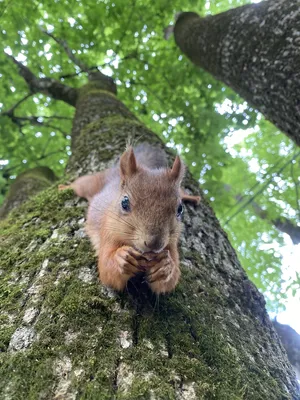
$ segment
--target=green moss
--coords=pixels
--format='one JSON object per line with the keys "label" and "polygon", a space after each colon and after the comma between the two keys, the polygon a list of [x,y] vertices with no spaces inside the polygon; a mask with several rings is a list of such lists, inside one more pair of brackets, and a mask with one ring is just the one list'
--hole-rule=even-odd
{"label": "green moss", "polygon": [[[140,140],[143,136],[147,137],[148,142],[162,146],[162,141],[149,130],[147,130],[143,124],[137,120],[129,113],[124,112],[123,114],[115,109],[111,116],[110,115],[88,124],[82,129],[79,136],[76,140],[76,165],[84,165],[85,160],[89,159],[91,150],[92,149],[95,158],[100,161],[102,165],[106,167],[107,163],[115,157],[115,146],[125,149],[126,145],[129,140],[133,143]],[[96,147],[92,144],[96,135],[101,135],[101,141],[104,143],[109,143],[109,146],[102,146]]]}
{"label": "green moss", "polygon": [[[97,375],[83,339],[85,337],[90,347],[90,340],[94,337],[95,345],[100,346],[98,327],[104,327],[112,312],[111,307],[112,300],[103,296],[95,276],[95,281],[88,285],[78,279],[78,272],[81,267],[89,267],[94,271],[95,255],[87,239],[76,238],[73,233],[79,228],[78,221],[84,214],[82,207],[65,207],[65,202],[75,199],[71,191],[58,192],[56,188],[51,188],[38,195],[10,214],[8,218],[0,223],[1,241],[0,247],[1,267],[3,274],[1,278],[1,297],[0,308],[10,313],[14,318],[11,326],[0,325],[0,340],[2,352],[6,350],[12,334],[21,323],[23,315],[19,308],[37,307],[41,310],[41,303],[45,311],[41,311],[35,329],[40,339],[31,345],[30,349],[20,353],[3,353],[0,357],[0,374],[1,378],[0,393],[13,378],[13,392],[18,394],[13,398],[35,398],[35,393],[51,393],[58,379],[53,370],[53,362],[72,349],[74,356],[72,361],[86,367],[86,371],[92,370],[91,374]],[[106,349],[109,354],[100,368],[105,364],[105,368],[112,377],[115,354],[107,342]],[[33,304],[30,297],[26,296],[23,289],[38,285],[38,297]],[[68,330],[81,332],[74,344],[66,345],[65,334]],[[101,388],[111,395],[111,378],[106,378],[106,390],[101,377]],[[40,279],[38,275],[42,264],[45,260],[49,260],[44,276]],[[118,329],[110,327],[109,342]],[[36,242],[38,246],[28,253],[23,249],[28,248]],[[57,241],[51,238],[54,229],[57,229],[58,236]],[[84,356],[76,354],[76,349],[82,349]],[[59,281],[59,273],[68,273]],[[27,277],[26,285],[21,283],[23,277]],[[39,251],[40,245],[44,246],[43,251]],[[63,267],[65,259],[68,263]],[[75,221],[70,226],[69,221]]]}
{"label": "green moss", "polygon": [[104,90],[100,88],[98,89],[93,86],[92,84],[90,87],[88,83],[87,85],[86,85],[79,89],[79,92],[80,100],[83,100],[85,96],[91,97],[89,96],[94,96],[98,97],[102,95],[106,97],[107,96],[109,96],[115,99],[116,97],[113,93],[106,90]]}
{"label": "green moss", "polygon": [[[70,383],[70,389],[81,399],[151,399],[152,395],[160,399],[175,399],[182,386],[193,383],[196,399],[222,400],[263,399],[263,394],[268,393],[268,399],[273,400],[289,398],[282,390],[277,371],[271,371],[258,356],[256,364],[250,362],[247,354],[255,355],[258,350],[256,344],[247,339],[255,332],[259,332],[259,322],[252,316],[243,316],[253,320],[244,324],[241,317],[241,328],[230,326],[230,335],[234,337],[234,348],[225,330],[219,309],[230,306],[204,274],[203,259],[194,251],[185,252],[184,257],[193,261],[197,274],[183,267],[183,278],[175,293],[158,299],[154,297],[131,298],[126,294],[114,297],[106,294],[96,278],[96,258],[87,238],[81,238],[74,233],[81,227],[79,223],[85,212],[71,191],[59,191],[54,186],[39,194],[10,214],[6,220],[0,223],[1,238],[0,243],[1,276],[0,299],[1,322],[0,327],[0,392],[11,391],[13,399],[53,398],[62,379]],[[12,334],[19,326],[27,326],[22,319],[29,308],[37,309],[38,314],[34,323],[35,339],[27,349],[19,352],[7,351]],[[128,392],[124,389],[116,390],[122,364],[128,365],[133,375]],[[121,348],[119,334],[126,330],[133,341],[133,346]],[[71,359],[71,370],[60,374],[55,366],[65,358]],[[112,117],[111,124],[128,130],[132,122]],[[94,279],[87,283],[80,279],[80,270],[87,267]],[[98,122],[89,128],[98,129]],[[203,281],[203,288],[199,289],[199,282]]]}
{"label": "green moss", "polygon": [[6,349],[7,349],[12,335],[15,329],[14,327],[9,327],[3,328],[3,324],[1,323],[2,328],[0,330],[0,353],[6,351]]}
{"label": "green moss", "polygon": [[103,81],[95,80],[91,80],[93,81],[90,81],[86,84],[78,89],[79,96],[78,97],[80,101],[86,96],[91,96],[95,95],[98,97],[99,95],[108,96],[113,98],[116,99],[116,98],[115,94],[108,90],[104,89]]}
{"label": "green moss", "polygon": [[9,213],[11,209],[21,204],[25,201],[30,197],[50,186],[56,179],[56,177],[52,170],[47,167],[40,166],[35,168],[30,169],[20,174],[12,184],[9,189],[8,194],[0,210],[0,219],[5,217]]}

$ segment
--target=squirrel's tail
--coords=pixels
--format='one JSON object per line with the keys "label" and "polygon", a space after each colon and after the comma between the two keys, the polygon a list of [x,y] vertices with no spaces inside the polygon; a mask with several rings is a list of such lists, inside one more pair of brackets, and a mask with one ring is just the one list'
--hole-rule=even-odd
{"label": "squirrel's tail", "polygon": [[142,143],[133,148],[136,158],[137,162],[151,169],[160,168],[167,168],[168,166],[168,161],[165,153],[162,149],[158,147],[154,147],[154,146],[147,143]]}

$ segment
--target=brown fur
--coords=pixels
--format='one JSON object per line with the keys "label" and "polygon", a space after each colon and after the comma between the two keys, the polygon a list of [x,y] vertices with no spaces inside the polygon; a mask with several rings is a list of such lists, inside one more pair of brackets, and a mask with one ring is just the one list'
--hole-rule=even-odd
{"label": "brown fur", "polygon": [[[96,250],[98,257],[98,265],[100,280],[105,284],[118,290],[123,290],[129,279],[139,272],[145,272],[151,289],[158,294],[172,291],[177,284],[180,276],[179,261],[177,246],[180,230],[180,222],[176,215],[181,200],[199,203],[201,197],[186,195],[180,186],[184,173],[184,165],[177,155],[171,169],[165,168],[149,168],[142,164],[143,152],[139,149],[138,162],[131,146],[122,155],[119,163],[116,167],[94,175],[81,177],[69,186],[80,196],[89,199],[89,207],[87,217],[86,230]],[[126,195],[129,199],[131,211],[127,212],[122,209],[121,203]],[[156,151],[148,145],[145,152],[149,160],[149,150]],[[158,154],[158,159],[163,157]],[[68,188],[64,186],[59,189]]]}

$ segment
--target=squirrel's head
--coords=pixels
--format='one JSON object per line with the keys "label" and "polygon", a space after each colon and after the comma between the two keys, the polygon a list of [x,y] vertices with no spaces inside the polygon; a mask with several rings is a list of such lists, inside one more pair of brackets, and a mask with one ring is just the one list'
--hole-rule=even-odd
{"label": "squirrel's head", "polygon": [[141,252],[159,252],[172,242],[177,242],[180,230],[180,222],[183,211],[180,195],[180,185],[184,175],[184,166],[180,158],[176,156],[172,168],[150,169],[138,164],[132,148],[128,148],[123,154],[120,160],[120,175],[121,179],[120,194],[114,207],[119,216],[118,227],[120,234],[128,244],[134,247]]}

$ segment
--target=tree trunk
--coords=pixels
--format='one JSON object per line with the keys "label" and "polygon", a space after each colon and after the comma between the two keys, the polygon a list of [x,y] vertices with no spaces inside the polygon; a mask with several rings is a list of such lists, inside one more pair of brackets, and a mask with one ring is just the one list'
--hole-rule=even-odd
{"label": "tree trunk", "polygon": [[292,328],[288,325],[284,325],[275,320],[273,323],[276,330],[281,340],[283,345],[287,352],[288,357],[295,371],[298,380],[300,381],[300,335]]}
{"label": "tree trunk", "polygon": [[299,70],[300,54],[300,0],[273,0],[239,7],[211,17],[203,18],[192,12],[182,13],[178,18],[174,29],[175,41],[179,47],[193,63],[202,67],[232,88],[254,106],[297,144],[300,145],[300,74]]}
{"label": "tree trunk", "polygon": [[[1,277],[0,385],[1,399],[18,399],[201,399],[300,399],[294,373],[266,312],[263,297],[245,275],[229,242],[210,208],[204,200],[197,209],[187,205],[180,247],[182,275],[181,283],[173,294],[157,298],[150,292],[145,283],[134,282],[128,285],[127,293],[118,294],[102,286],[97,280],[95,255],[83,230],[85,202],[77,198],[69,191],[60,192],[53,186],[16,209],[0,225],[1,239],[0,243]],[[124,149],[128,138],[146,141],[163,148],[160,139],[135,118],[107,87],[103,90],[101,75],[98,80],[94,80],[79,90],[73,129],[72,155],[68,164],[69,178],[106,168],[112,164]],[[188,175],[184,186],[195,192],[199,190],[196,182]]]}
{"label": "tree trunk", "polygon": [[28,198],[50,186],[56,179],[56,177],[52,170],[47,167],[37,167],[27,170],[19,175],[10,187],[9,192],[0,210],[0,219],[6,217],[9,212],[14,208],[18,206],[28,199]]}

